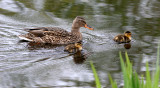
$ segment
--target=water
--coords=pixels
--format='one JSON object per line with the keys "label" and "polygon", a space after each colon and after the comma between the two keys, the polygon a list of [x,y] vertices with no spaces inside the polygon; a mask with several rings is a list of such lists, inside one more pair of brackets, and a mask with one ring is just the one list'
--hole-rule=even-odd
{"label": "water", "polygon": [[[139,74],[145,72],[145,64],[148,60],[152,71],[154,69],[153,65],[156,61],[156,52],[158,42],[160,38],[159,30],[160,28],[160,1],[156,0],[89,0],[28,0],[30,1],[22,0],[0,0],[0,57],[0,88],[55,88],[72,87],[87,88],[91,88],[95,87],[93,74],[88,61],[92,60],[93,61],[101,80],[102,86],[108,88],[110,86],[108,78],[107,73],[111,73],[113,78],[116,79],[119,85],[123,84],[121,71],[118,52],[121,51],[123,55],[126,50],[134,66],[134,68]],[[73,55],[67,54],[69,53],[63,51],[64,46],[54,47],[56,46],[42,47],[30,47],[28,43],[23,43],[19,42],[17,35],[23,34],[27,33],[22,29],[26,28],[41,27],[53,26],[60,27],[70,32],[72,21],[76,16],[82,16],[86,18],[87,23],[96,30],[93,31],[83,28],[81,30],[83,37],[83,51]],[[123,44],[117,45],[112,40],[116,34],[122,33],[127,30],[131,31],[133,36],[130,49],[125,49]]]}

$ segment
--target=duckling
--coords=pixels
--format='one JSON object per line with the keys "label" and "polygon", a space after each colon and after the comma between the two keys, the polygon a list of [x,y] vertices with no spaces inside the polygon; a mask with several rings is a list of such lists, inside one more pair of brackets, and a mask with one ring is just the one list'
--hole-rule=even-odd
{"label": "duckling", "polygon": [[123,35],[117,35],[113,40],[118,43],[120,44],[121,43],[129,43],[131,40],[131,32],[130,31],[126,31]]}
{"label": "duckling", "polygon": [[67,31],[61,28],[57,27],[41,27],[29,29],[26,29],[27,33],[28,31],[29,33],[23,35],[19,35],[18,37],[23,40],[25,40],[31,42],[47,43],[55,45],[61,45],[74,43],[82,41],[82,35],[80,31],[80,28],[83,27],[87,28],[91,30],[93,30],[93,28],[87,25],[87,24],[84,18],[79,16],[77,16],[73,21],[72,28],[70,32]]}
{"label": "duckling", "polygon": [[70,53],[75,53],[82,50],[82,44],[80,43],[73,43],[75,44],[70,44],[65,47],[64,51],[66,51]]}

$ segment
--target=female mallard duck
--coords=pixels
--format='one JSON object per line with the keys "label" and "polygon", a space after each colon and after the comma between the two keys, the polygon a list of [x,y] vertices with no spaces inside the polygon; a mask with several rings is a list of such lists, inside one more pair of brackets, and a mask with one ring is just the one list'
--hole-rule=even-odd
{"label": "female mallard duck", "polygon": [[70,44],[65,47],[64,51],[66,51],[70,53],[75,53],[82,50],[82,44],[80,43],[73,43],[75,44]]}
{"label": "female mallard duck", "polygon": [[85,19],[81,17],[77,16],[73,21],[72,28],[71,32],[69,32],[61,28],[55,27],[42,27],[30,29],[25,29],[30,33],[28,33],[24,35],[19,35],[19,37],[20,39],[32,42],[44,43],[55,44],[53,45],[62,44],[69,44],[82,41],[82,35],[79,29],[81,28],[79,27],[84,27],[89,29],[92,30],[94,29],[92,28],[86,24]]}
{"label": "female mallard duck", "polygon": [[126,31],[123,35],[117,35],[114,39],[115,42],[122,43],[129,43],[131,40],[131,32],[130,31]]}

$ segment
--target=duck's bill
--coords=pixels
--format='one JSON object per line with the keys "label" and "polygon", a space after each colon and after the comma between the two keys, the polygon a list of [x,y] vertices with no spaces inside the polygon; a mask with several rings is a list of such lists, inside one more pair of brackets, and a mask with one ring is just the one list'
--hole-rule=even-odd
{"label": "duck's bill", "polygon": [[95,30],[93,28],[86,24],[85,25],[84,27],[90,29],[91,30]]}

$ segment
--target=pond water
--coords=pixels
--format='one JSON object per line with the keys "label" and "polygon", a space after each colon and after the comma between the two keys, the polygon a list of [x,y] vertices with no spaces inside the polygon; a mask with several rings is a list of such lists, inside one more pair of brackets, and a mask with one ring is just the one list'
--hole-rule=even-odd
{"label": "pond water", "polygon": [[[110,88],[110,84],[108,78],[107,73],[111,73],[112,77],[116,80],[120,87],[123,83],[123,79],[122,77],[119,59],[119,52],[120,50],[124,56],[126,50],[132,62],[135,70],[140,74],[145,71],[145,64],[148,60],[151,70],[153,70],[156,59],[157,45],[160,38],[160,0],[0,0],[0,66],[0,88],[64,88],[68,87],[81,88],[95,88],[94,77],[90,66],[89,61],[93,61],[99,75],[102,86],[106,88]],[[73,19],[77,16],[81,16],[85,18],[87,23],[95,29],[93,31],[83,28],[81,30],[83,37],[83,51],[76,54],[69,54],[63,51],[65,46],[51,47],[29,47],[30,43],[24,42],[19,42],[19,37],[18,39],[17,35],[28,33],[23,30],[24,28],[43,27],[60,27],[69,31],[70,31]],[[122,34],[125,30],[132,31],[131,49],[125,49],[123,44],[116,44],[113,40],[114,36],[118,34]]]}

